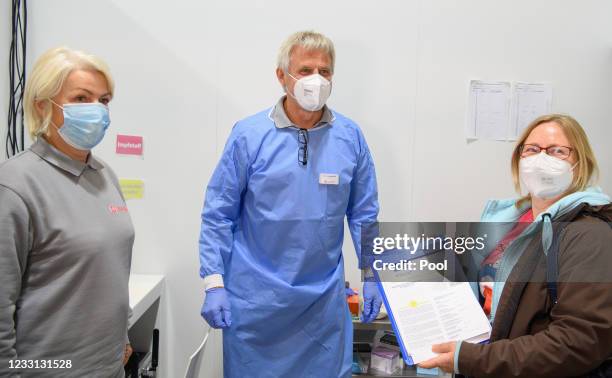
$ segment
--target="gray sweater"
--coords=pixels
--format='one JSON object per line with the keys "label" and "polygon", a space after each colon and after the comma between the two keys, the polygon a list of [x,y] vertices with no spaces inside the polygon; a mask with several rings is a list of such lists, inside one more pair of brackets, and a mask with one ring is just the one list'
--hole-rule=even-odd
{"label": "gray sweater", "polygon": [[[0,164],[0,376],[43,377],[124,377],[122,362],[127,335],[129,303],[128,298],[128,282],[134,234],[132,223],[115,176],[110,168],[91,155],[86,163],[73,160],[39,138],[30,149]],[[20,363],[14,360],[20,360],[35,368],[19,371],[13,368]],[[49,366],[64,365],[64,369],[42,369]]]}

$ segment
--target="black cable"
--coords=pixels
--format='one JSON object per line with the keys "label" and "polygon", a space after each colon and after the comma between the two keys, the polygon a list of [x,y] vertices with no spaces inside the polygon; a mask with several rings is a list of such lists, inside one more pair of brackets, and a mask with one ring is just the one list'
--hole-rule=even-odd
{"label": "black cable", "polygon": [[23,104],[23,97],[25,88],[26,74],[26,47],[27,25],[27,0],[12,0],[11,25],[11,41],[9,55],[9,83],[10,89],[9,94],[8,123],[6,141],[6,156],[10,157],[24,150],[24,142],[25,132]]}
{"label": "black cable", "polygon": [[16,2],[14,1],[12,2],[11,23],[11,42],[9,54],[9,86],[10,90],[9,95],[8,124],[6,146],[7,149],[6,152],[7,157],[10,157],[9,146],[14,155],[14,153],[13,122],[14,96],[14,68],[15,68],[13,63],[14,55],[13,53],[15,44],[15,30]]}

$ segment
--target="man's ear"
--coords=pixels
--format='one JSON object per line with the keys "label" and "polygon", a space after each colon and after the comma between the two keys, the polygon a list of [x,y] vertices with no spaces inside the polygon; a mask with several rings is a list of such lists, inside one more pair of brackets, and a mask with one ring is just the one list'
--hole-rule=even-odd
{"label": "man's ear", "polygon": [[280,68],[277,68],[276,70],[276,74],[279,81],[279,82],[283,88],[286,86],[285,79],[285,75],[284,71]]}

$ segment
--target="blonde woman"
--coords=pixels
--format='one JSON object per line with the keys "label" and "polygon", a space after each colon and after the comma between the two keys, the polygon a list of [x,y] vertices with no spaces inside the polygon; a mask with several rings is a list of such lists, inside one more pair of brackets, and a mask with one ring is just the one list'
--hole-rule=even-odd
{"label": "blonde woman", "polygon": [[597,163],[583,128],[571,116],[554,114],[537,118],[520,137],[513,153],[511,164],[516,190],[524,189],[528,194],[520,199],[488,202],[482,217],[483,221],[514,222],[513,228],[501,239],[480,264],[479,283],[485,311],[489,314],[493,327],[490,344],[473,344],[459,341],[433,346],[438,356],[420,365],[424,367],[438,367],[468,376],[483,377],[612,377],[612,227],[612,210],[609,197],[591,185],[597,175]]}
{"label": "blonde woman", "polygon": [[0,376],[43,377],[123,377],[123,361],[131,353],[127,343],[128,297],[128,281],[134,234],[132,223],[113,171],[90,152],[102,140],[110,123],[108,106],[113,96],[114,84],[107,65],[94,56],[67,48],[56,48],[44,53],[35,64],[28,80],[24,100],[25,119],[34,143],[29,149],[0,165]]}

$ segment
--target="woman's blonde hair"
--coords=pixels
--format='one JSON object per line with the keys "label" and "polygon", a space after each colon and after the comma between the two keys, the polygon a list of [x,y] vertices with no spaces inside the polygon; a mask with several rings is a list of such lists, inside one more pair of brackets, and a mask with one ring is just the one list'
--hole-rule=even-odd
{"label": "woman's blonde hair", "polygon": [[[519,174],[519,162],[521,158],[521,150],[524,143],[533,130],[541,124],[549,122],[553,122],[559,126],[568,140],[572,149],[572,153],[575,153],[576,161],[572,183],[565,193],[565,195],[584,190],[598,178],[599,172],[596,159],[584,130],[578,122],[572,117],[568,115],[558,114],[550,114],[539,117],[529,124],[520,137],[517,142],[512,155],[511,166],[514,185],[517,192],[521,194],[521,186]],[[528,193],[517,202],[517,207],[531,199]]]}
{"label": "woman's blonde hair", "polygon": [[39,136],[47,133],[52,114],[52,103],[48,101],[42,105],[42,115],[37,111],[36,102],[53,98],[60,92],[65,80],[72,71],[81,69],[97,71],[105,76],[111,97],[114,92],[114,82],[107,64],[97,57],[81,51],[71,49],[67,47],[58,47],[47,51],[39,57],[34,66],[30,75],[27,80],[24,96],[24,110],[25,122],[29,130],[30,136],[34,140]]}
{"label": "woman's blonde hair", "polygon": [[288,72],[291,54],[295,46],[303,46],[307,51],[318,50],[322,50],[326,52],[330,58],[331,64],[331,71],[334,72],[335,60],[335,51],[333,43],[329,38],[322,34],[312,31],[301,31],[293,34],[284,41],[279,50],[277,60],[277,67],[286,72]]}

